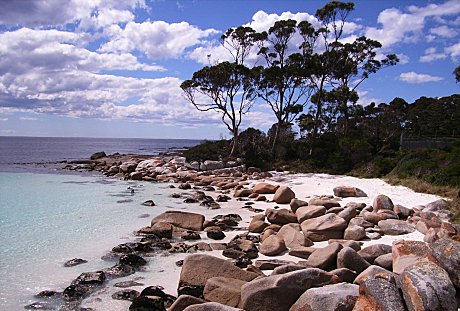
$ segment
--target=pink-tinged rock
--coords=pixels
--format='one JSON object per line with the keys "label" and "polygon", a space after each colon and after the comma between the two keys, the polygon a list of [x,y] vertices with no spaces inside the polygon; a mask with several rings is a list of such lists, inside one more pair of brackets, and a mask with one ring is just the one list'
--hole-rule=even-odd
{"label": "pink-tinged rock", "polygon": [[432,251],[432,255],[438,262],[440,266],[446,270],[450,278],[454,285],[460,288],[460,242],[449,239],[443,238],[429,245]]}
{"label": "pink-tinged rock", "polygon": [[324,241],[330,239],[339,239],[343,238],[343,234],[344,230],[347,226],[347,222],[342,218],[334,214],[327,214],[322,216],[306,220],[301,224],[301,228],[305,236],[311,240],[315,242],[320,241]]}
{"label": "pink-tinged rock", "polygon": [[358,241],[363,239],[366,238],[366,233],[365,229],[359,226],[353,226],[353,225],[347,227],[344,232],[344,239],[349,240],[353,240]]}
{"label": "pink-tinged rock", "polygon": [[241,287],[248,282],[236,279],[221,277],[215,277],[207,280],[204,290],[204,298],[209,301],[214,302],[220,303],[228,306],[235,307],[239,305],[241,298]]}
{"label": "pink-tinged rock", "polygon": [[261,253],[267,256],[275,256],[280,254],[287,250],[284,240],[283,240],[279,238],[275,235],[272,235],[267,238],[260,244],[259,249],[260,253]]}
{"label": "pink-tinged rock", "polygon": [[276,191],[272,200],[278,204],[288,204],[292,201],[291,200],[295,198],[295,193],[288,187],[284,186],[280,186]]}
{"label": "pink-tinged rock", "polygon": [[401,287],[405,301],[409,311],[427,310],[440,311],[457,311],[457,303],[455,298],[456,290],[449,277],[448,273],[443,269],[437,265],[427,260],[421,260],[405,269],[401,275]]}
{"label": "pink-tinged rock", "polygon": [[392,247],[391,245],[381,244],[375,244],[366,247],[357,252],[359,253],[358,254],[367,261],[372,264],[376,258],[380,256],[385,254],[392,253]]}
{"label": "pink-tinged rock", "polygon": [[239,189],[234,192],[234,197],[247,197],[253,193],[251,189]]}
{"label": "pink-tinged rock", "polygon": [[341,206],[339,202],[338,203],[336,199],[332,199],[320,197],[318,198],[314,198],[310,199],[309,204],[310,205],[315,205],[324,206],[328,209],[335,207],[339,207]]}
{"label": "pink-tinged rock", "polygon": [[276,235],[278,238],[283,239],[287,247],[290,248],[301,246],[309,246],[313,245],[313,242],[304,236],[304,235],[300,229],[300,226],[297,224],[287,224],[281,227],[281,228]]}
{"label": "pink-tinged rock", "polygon": [[301,223],[306,220],[309,219],[318,217],[326,214],[327,209],[323,206],[311,205],[307,206],[305,206],[301,207],[296,210],[295,214],[299,223]]}
{"label": "pink-tinged rock", "polygon": [[356,251],[349,247],[344,247],[337,255],[337,268],[347,268],[351,270],[355,271],[358,273],[360,273],[366,269],[371,265],[359,255]]}
{"label": "pink-tinged rock", "polygon": [[374,198],[373,206],[374,210],[375,211],[383,209],[393,211],[394,205],[392,201],[388,196],[381,194]]}
{"label": "pink-tinged rock", "polygon": [[394,242],[392,247],[393,267],[393,273],[401,274],[404,270],[406,268],[416,263],[418,260],[426,258],[431,255],[431,250],[425,242],[417,241],[405,241],[403,240]]}
{"label": "pink-tinged rock", "polygon": [[401,311],[405,310],[404,304],[396,285],[384,279],[378,278],[376,279],[370,279],[362,283],[359,288],[359,292],[360,294],[354,307],[353,311]]}
{"label": "pink-tinged rock", "polygon": [[169,311],[182,311],[189,306],[197,304],[205,303],[206,301],[200,298],[188,295],[180,295],[177,299],[171,306],[168,310]]}
{"label": "pink-tinged rock", "polygon": [[204,216],[200,214],[187,212],[177,211],[167,211],[152,219],[151,224],[153,227],[157,223],[161,222],[168,223],[181,228],[197,231],[201,231],[203,229],[203,225],[205,218]]}
{"label": "pink-tinged rock", "polygon": [[335,275],[319,269],[311,268],[260,278],[247,283],[242,286],[242,302],[241,307],[247,311],[277,311],[288,310],[301,295],[308,289],[312,287],[317,287],[336,283],[340,280]]}
{"label": "pink-tinged rock", "polygon": [[268,208],[265,213],[268,221],[273,224],[277,224],[282,225],[290,223],[297,223],[297,218],[295,214],[290,210],[286,209],[276,209]]}
{"label": "pink-tinged rock", "polygon": [[393,283],[395,282],[395,274],[379,266],[373,265],[372,265],[363,271],[355,278],[354,283],[359,285],[370,279],[381,278]]}
{"label": "pink-tinged rock", "polygon": [[337,255],[343,247],[338,243],[332,243],[325,247],[320,248],[313,252],[309,257],[306,264],[311,267],[322,269],[334,269],[336,266]]}
{"label": "pink-tinged rock", "polygon": [[296,213],[297,209],[304,206],[308,206],[308,202],[298,199],[295,198],[291,200],[290,205],[291,210],[295,213]]}
{"label": "pink-tinged rock", "polygon": [[416,230],[414,225],[402,220],[392,219],[386,219],[388,220],[383,220],[378,222],[378,226],[380,227],[382,233],[386,234],[387,235],[398,235],[410,233],[414,232]]}
{"label": "pink-tinged rock", "polygon": [[276,191],[280,186],[278,185],[274,185],[267,183],[257,183],[252,190],[253,193],[262,194],[274,194]]}
{"label": "pink-tinged rock", "polygon": [[334,195],[338,197],[344,197],[342,198],[349,197],[367,197],[367,195],[365,192],[358,188],[354,187],[342,186],[338,186],[333,189]]}

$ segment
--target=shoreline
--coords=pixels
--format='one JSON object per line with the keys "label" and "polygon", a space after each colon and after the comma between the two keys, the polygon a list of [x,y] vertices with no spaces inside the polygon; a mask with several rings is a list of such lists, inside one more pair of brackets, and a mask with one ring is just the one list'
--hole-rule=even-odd
{"label": "shoreline", "polygon": [[[341,183],[364,190],[369,195],[364,198],[344,198],[336,202],[344,206],[353,201],[362,202],[367,206],[372,205],[373,197],[383,187],[387,190],[391,189],[389,196],[396,204],[413,203],[410,208],[423,204],[427,204],[440,198],[436,196],[416,193],[406,187],[398,186],[392,186],[379,179],[363,179],[347,176],[338,176],[323,174],[307,174],[263,173],[254,168],[252,174],[243,173],[234,168],[221,168],[217,170],[219,176],[214,176],[215,171],[195,172],[191,173],[196,175],[191,176],[189,172],[179,170],[165,174],[166,178],[160,177],[161,181],[166,181],[165,185],[179,185],[178,190],[182,195],[181,199],[193,198],[193,191],[204,191],[206,195],[211,196],[215,202],[218,195],[227,195],[232,198],[227,202],[219,202],[221,209],[207,209],[199,206],[200,199],[189,204],[190,208],[184,208],[188,211],[204,214],[207,221],[212,219],[211,215],[238,213],[242,219],[237,223],[241,230],[235,231],[222,230],[226,236],[223,240],[216,241],[208,238],[203,230],[199,232],[200,238],[197,242],[203,242],[199,247],[206,249],[205,243],[230,243],[237,234],[244,234],[251,225],[252,217],[278,205],[282,209],[290,209],[289,204],[279,204],[272,202],[273,194],[264,194],[266,201],[259,201],[255,198],[251,199],[233,197],[235,188],[241,188],[250,189],[255,185],[262,182],[267,182],[274,185],[282,185],[290,187],[295,193],[296,198],[303,200],[313,199],[315,195],[319,196],[326,195],[333,199],[333,185],[337,186]],[[175,296],[180,277],[179,276],[181,269],[175,266],[172,256],[182,260],[190,254],[185,249],[185,253],[175,254],[170,254],[165,261],[172,265],[167,269],[156,274],[166,274],[169,280],[165,282],[159,281],[152,275],[151,279],[153,284],[144,285],[162,286],[167,294]],[[375,244],[382,244],[391,245],[393,241],[404,238],[416,241],[423,241],[425,235],[414,229],[414,232],[404,235],[391,236],[385,235],[381,238],[364,241],[360,248]],[[279,255],[269,256],[261,254],[259,249],[258,258],[253,260],[287,260],[296,265],[304,261],[285,252]],[[103,308],[104,300],[92,295],[81,301],[83,306],[88,307]],[[195,244],[179,238],[184,231],[174,229],[173,234],[175,238],[170,242],[174,246],[183,241],[191,245]],[[198,251],[198,253],[209,254],[216,257],[229,260],[228,256],[223,256],[222,249],[209,251]],[[323,248],[328,245],[326,241],[313,243],[313,248]],[[134,279],[138,273],[145,278],[148,273],[140,271],[133,275]],[[128,308],[131,303],[127,301],[120,304]],[[185,209],[175,202],[176,210]],[[246,203],[254,203],[250,207],[253,211],[248,210]],[[183,167],[186,165],[179,160],[174,160]],[[112,167],[111,163],[106,162],[104,167]],[[112,292],[107,287],[103,287],[106,292]],[[234,174],[234,176],[222,176],[226,174]],[[163,255],[157,253],[153,258]],[[231,180],[240,180],[235,184]],[[254,233],[250,233],[251,236],[259,236]],[[151,161],[158,161],[157,156]],[[214,191],[207,187],[215,187]],[[221,245],[224,251],[226,246]],[[196,181],[201,178],[201,183]],[[147,259],[152,255],[146,255]],[[210,185],[214,182],[214,186]]]}

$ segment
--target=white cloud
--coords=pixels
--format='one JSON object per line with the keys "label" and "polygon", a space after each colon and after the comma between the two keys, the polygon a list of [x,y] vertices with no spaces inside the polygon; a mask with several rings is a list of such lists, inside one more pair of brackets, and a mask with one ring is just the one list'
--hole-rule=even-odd
{"label": "white cloud", "polygon": [[357,102],[357,105],[361,105],[361,106],[365,107],[369,105],[373,102],[377,104],[381,102],[382,101],[380,98],[376,98],[371,96],[368,96],[369,93],[370,92],[362,90],[364,91],[358,91],[358,94],[359,98]]}
{"label": "white cloud", "polygon": [[34,117],[30,117],[24,116],[26,117],[20,117],[19,120],[24,121],[35,121],[39,119]]}
{"label": "white cloud", "polygon": [[7,118],[0,118],[0,121],[4,122],[10,120]]}
{"label": "white cloud", "polygon": [[407,72],[405,73],[401,73],[398,78],[399,80],[412,84],[418,84],[430,82],[437,82],[443,80],[444,78],[436,76],[434,76],[426,74],[420,74],[413,72]]}
{"label": "white cloud", "polygon": [[445,47],[445,52],[449,54],[454,61],[460,56],[460,43],[456,43],[456,44],[450,46],[446,48]]}
{"label": "white cloud", "polygon": [[145,0],[125,0],[121,1],[115,0],[22,0],[20,1],[0,1],[0,24],[15,25],[19,25],[31,27],[40,26],[57,26],[72,23],[77,23],[83,28],[96,27],[103,27],[112,24],[127,22],[133,20],[134,17],[130,11],[136,8],[145,8]]}
{"label": "white cloud", "polygon": [[425,63],[443,59],[444,59],[448,56],[444,53],[438,53],[436,48],[435,47],[431,47],[425,50],[425,54],[419,58],[419,60],[420,62]]}
{"label": "white cloud", "polygon": [[400,54],[397,54],[397,56],[399,60],[399,64],[406,64],[410,62],[410,57],[407,55],[402,53],[398,53]]}
{"label": "white cloud", "polygon": [[431,16],[456,15],[460,13],[460,2],[457,0],[451,0],[445,2],[441,4],[430,4],[424,7],[410,6],[408,8],[409,11],[418,15],[426,17]]}
{"label": "white cloud", "polygon": [[142,52],[152,59],[159,59],[176,58],[181,56],[187,48],[194,46],[200,43],[202,39],[218,33],[215,29],[210,29],[202,30],[185,22],[175,23],[170,24],[163,21],[155,21],[153,22],[146,22],[140,23],[130,22],[123,28],[113,25],[107,32],[110,38],[110,40],[102,45],[99,51],[104,52],[131,52],[137,50]]}
{"label": "white cloud", "polygon": [[448,27],[448,26],[443,25],[438,27],[432,28],[430,29],[430,33],[437,35],[441,37],[449,38],[453,38],[457,35],[457,31],[454,29]]}
{"label": "white cloud", "polygon": [[380,42],[385,48],[395,44],[406,40],[423,29],[424,25],[424,20],[423,16],[404,13],[397,9],[392,8],[381,11],[377,18],[378,23],[382,24],[382,28],[369,27],[365,32],[365,35]]}

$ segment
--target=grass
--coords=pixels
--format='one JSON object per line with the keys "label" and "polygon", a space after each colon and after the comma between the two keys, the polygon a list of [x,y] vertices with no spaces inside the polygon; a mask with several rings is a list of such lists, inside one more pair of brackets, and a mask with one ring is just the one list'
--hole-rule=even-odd
{"label": "grass", "polygon": [[448,186],[440,185],[436,185],[420,179],[414,178],[399,178],[391,175],[384,180],[393,185],[400,185],[405,186],[417,192],[433,194],[438,195],[447,199],[450,211],[454,214],[453,218],[451,220],[452,223],[460,223],[460,191],[459,187]]}

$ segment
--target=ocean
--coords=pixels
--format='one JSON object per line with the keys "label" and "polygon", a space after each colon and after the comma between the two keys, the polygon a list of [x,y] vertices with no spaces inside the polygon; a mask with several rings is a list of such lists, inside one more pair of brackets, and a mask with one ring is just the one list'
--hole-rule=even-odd
{"label": "ocean", "polygon": [[[82,272],[94,271],[114,265],[100,258],[115,245],[126,242],[134,237],[133,231],[149,224],[151,217],[173,207],[169,195],[174,191],[163,184],[115,180],[99,175],[80,175],[57,169],[55,162],[65,160],[87,159],[93,152],[104,151],[108,154],[116,152],[123,153],[155,154],[177,148],[182,148],[195,145],[200,141],[187,140],[113,139],[69,138],[0,137],[0,234],[3,244],[0,250],[0,310],[24,310],[24,306],[38,300],[32,296],[43,290],[54,290],[61,291]],[[63,262],[73,258],[84,258],[88,263],[69,268],[63,267]],[[141,203],[150,199],[154,200],[156,207],[145,207]],[[128,187],[136,189],[134,194],[128,191]]]}

